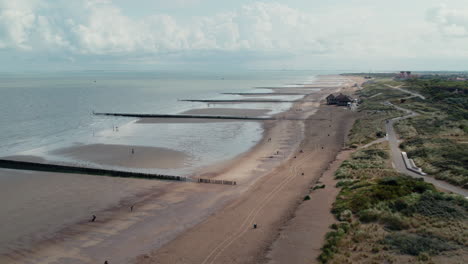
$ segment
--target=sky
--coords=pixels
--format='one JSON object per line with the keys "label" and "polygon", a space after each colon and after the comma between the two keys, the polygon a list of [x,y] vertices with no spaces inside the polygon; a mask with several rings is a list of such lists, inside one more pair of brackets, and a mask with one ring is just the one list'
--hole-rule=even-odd
{"label": "sky", "polygon": [[0,71],[122,70],[201,69],[207,70],[232,69],[262,69],[364,71],[412,70],[468,70],[468,0],[462,0],[326,0],[281,0],[273,1],[234,0],[17,0],[0,0]]}

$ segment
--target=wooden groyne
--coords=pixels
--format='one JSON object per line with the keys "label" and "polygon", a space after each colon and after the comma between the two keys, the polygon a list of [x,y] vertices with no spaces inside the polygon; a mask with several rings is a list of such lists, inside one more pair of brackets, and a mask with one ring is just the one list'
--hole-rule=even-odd
{"label": "wooden groyne", "polygon": [[202,183],[215,184],[232,185],[236,185],[236,181],[221,180],[211,179],[207,179],[199,178],[198,177],[197,182]]}
{"label": "wooden groyne", "polygon": [[308,95],[308,93],[222,93],[220,94],[233,95],[244,95],[261,96],[275,96],[292,95]]}
{"label": "wooden groyne", "polygon": [[277,121],[286,120],[306,121],[317,120],[329,120],[322,118],[297,118],[281,116],[273,117],[259,117],[237,116],[222,116],[200,115],[175,115],[153,114],[142,114],[120,113],[93,113],[94,115],[115,116],[127,117],[146,118],[177,118],[184,119],[182,118],[195,119],[217,119],[240,120],[263,121],[273,120]]}
{"label": "wooden groyne", "polygon": [[221,119],[244,120],[254,120],[258,121],[271,120],[275,120],[275,118],[261,117],[236,116],[213,115],[185,115],[157,114],[144,114],[124,113],[93,113],[94,115],[113,116],[127,117],[146,118],[167,118],[190,119]]}
{"label": "wooden groyne", "polygon": [[158,174],[154,174],[135,172],[114,170],[82,167],[63,165],[50,164],[20,161],[0,159],[0,168],[20,170],[40,171],[60,173],[83,174],[101,176],[119,177],[126,178],[156,179],[157,180],[183,181],[187,181],[189,179],[181,176],[177,176]]}
{"label": "wooden groyne", "polygon": [[216,103],[285,103],[298,102],[298,100],[267,100],[269,99],[261,100],[251,100],[247,99],[241,100],[225,100],[207,99],[184,99],[178,101],[193,102],[197,102]]}
{"label": "wooden groyne", "polygon": [[192,182],[212,184],[232,185],[236,185],[236,181],[223,180],[207,179],[199,178],[193,179],[181,176],[177,176],[160,174],[155,174],[135,172],[114,170],[82,167],[63,165],[39,163],[33,162],[20,161],[0,159],[0,168],[19,170],[37,171],[73,174],[82,174],[100,176],[128,178],[134,178],[156,180],[187,182]]}

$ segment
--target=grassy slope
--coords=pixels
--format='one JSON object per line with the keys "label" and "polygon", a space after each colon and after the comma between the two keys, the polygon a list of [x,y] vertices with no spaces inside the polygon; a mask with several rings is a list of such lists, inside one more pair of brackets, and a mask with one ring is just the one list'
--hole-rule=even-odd
{"label": "grassy slope", "polygon": [[342,189],[333,207],[333,212],[340,222],[332,226],[332,231],[328,233],[326,242],[319,260],[324,263],[411,263],[416,261],[442,263],[462,263],[468,256],[468,202],[463,197],[437,192],[432,185],[396,173],[389,165],[389,156],[387,143],[383,143],[355,152],[350,160],[344,162],[336,174]]}
{"label": "grassy slope", "polygon": [[[396,128],[401,138],[405,140],[401,145],[402,149],[406,151],[424,171],[438,179],[444,180],[453,184],[468,188],[468,94],[452,93],[453,87],[456,84],[461,91],[464,85],[457,82],[437,82],[433,83],[426,81],[412,81],[407,83],[406,89],[414,90],[421,93],[427,97],[427,100],[422,100],[418,98],[412,98],[402,103],[398,101],[393,102],[405,108],[411,109],[419,113],[420,116],[402,121],[397,124]],[[468,90],[468,83],[465,88]]]}
{"label": "grassy slope", "polygon": [[385,120],[396,117],[401,116],[403,113],[390,106],[382,105],[383,102],[397,98],[408,96],[408,94],[395,90],[390,89],[383,84],[389,83],[385,81],[381,81],[374,83],[365,85],[365,88],[357,93],[361,101],[362,101],[359,107],[360,118],[355,123],[349,136],[349,144],[352,146],[364,145],[376,139],[385,135]]}
{"label": "grassy slope", "polygon": [[[463,197],[437,192],[432,185],[399,174],[391,168],[387,142],[355,152],[351,159],[344,162],[336,174],[342,189],[333,207],[333,212],[340,222],[331,226],[332,231],[327,234],[326,242],[319,260],[325,263],[411,263],[415,262],[438,263],[464,263],[468,256],[468,202]],[[349,136],[351,146],[362,145],[378,138],[376,133],[383,130],[383,120],[402,114],[382,105],[381,102],[388,100],[419,112],[421,116],[402,122],[397,128],[406,141],[403,146],[419,164],[424,164],[428,157],[420,158],[417,152],[422,150],[435,154],[431,157],[440,155],[439,161],[454,167],[466,165],[466,161],[458,155],[466,150],[459,148],[466,139],[466,119],[446,117],[452,113],[446,111],[446,105],[438,105],[431,100],[409,99],[402,103],[398,100],[408,95],[384,86],[387,81],[382,79],[378,82],[367,86],[360,92],[363,103],[360,108],[361,118],[354,126]],[[416,87],[413,90],[423,93],[424,88]],[[418,145],[422,141],[424,148]],[[441,167],[435,167],[438,173]],[[430,171],[427,166],[423,166],[426,170]],[[458,110],[457,115],[464,112]],[[434,148],[440,151],[434,153]]]}

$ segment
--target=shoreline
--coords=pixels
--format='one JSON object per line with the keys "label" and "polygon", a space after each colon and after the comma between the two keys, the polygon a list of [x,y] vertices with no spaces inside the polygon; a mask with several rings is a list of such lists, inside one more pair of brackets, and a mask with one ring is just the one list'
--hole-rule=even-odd
{"label": "shoreline", "polygon": [[[294,187],[303,191],[295,192],[281,189],[288,185],[282,183],[284,173],[291,173],[290,167],[294,168],[293,174],[299,173],[299,169],[296,164],[300,158],[290,157],[253,183],[249,189],[242,196],[231,202],[220,211],[208,218],[200,224],[184,233],[164,247],[155,250],[150,254],[141,255],[134,263],[250,263],[263,261],[269,246],[275,239],[277,231],[288,219],[298,204],[298,198],[304,190],[304,186],[296,183]],[[256,215],[265,208],[255,208],[255,203],[265,197],[270,197],[272,193],[268,192],[270,189],[264,185],[272,185],[271,189],[288,196],[282,203],[278,212],[274,208],[268,209],[263,214],[268,218],[267,223],[259,225],[268,225],[268,230],[261,231],[262,240],[255,236],[249,238],[250,233],[246,231],[252,227],[243,225],[253,220],[247,212],[257,212]],[[325,159],[330,160],[324,163],[314,162],[313,153],[309,154],[304,160],[299,161],[301,166],[308,167],[313,170],[312,177],[304,177],[301,181],[307,185],[317,180],[328,165],[336,156],[330,152]],[[322,105],[312,117],[327,115],[333,110],[343,113],[350,112],[339,108]],[[315,153],[320,152],[318,141],[308,143],[307,134],[306,139],[302,140],[300,146],[314,148]],[[339,139],[344,139],[345,127],[338,126],[336,132]],[[211,239],[200,246],[197,241],[205,241],[203,237]],[[335,148],[335,154],[342,147],[338,144]],[[348,88],[341,87],[337,89],[345,92]],[[274,215],[271,219],[267,217],[268,212]],[[313,128],[315,124],[309,122],[309,128]],[[317,129],[313,129],[312,135],[318,133]],[[348,122],[348,131],[353,122]],[[312,162],[306,166],[304,162]],[[295,177],[289,177],[290,181]],[[247,208],[253,207],[253,211]],[[244,218],[241,214],[247,214]],[[251,240],[252,244],[246,243]],[[235,227],[242,223],[240,227]],[[239,235],[234,235],[239,232]]]}
{"label": "shoreline", "polygon": [[[156,224],[150,220],[156,215],[160,215],[164,210],[158,211],[158,206],[151,205],[156,197],[149,194],[142,198],[140,210],[145,211],[136,217],[131,215],[132,221],[124,225],[118,222],[129,222],[129,220],[118,219],[128,217],[128,212],[119,212],[123,208],[113,208],[115,215],[109,217],[110,221],[100,224],[108,226],[117,222],[118,227],[113,229],[110,236],[100,238],[101,242],[111,239],[118,233],[124,233],[133,228],[135,224],[144,222],[146,230],[160,234],[166,234],[164,239],[156,243],[151,243],[142,250],[136,250],[134,246],[128,246],[135,252],[153,250],[176,238],[179,234],[183,234],[206,219],[210,218],[213,214],[255,187],[256,182],[261,181],[265,175],[279,167],[289,160],[294,152],[294,147],[304,141],[302,137],[297,137],[297,130],[290,130],[288,121],[281,121],[277,122],[267,121],[263,124],[264,130],[261,140],[246,152],[240,154],[230,160],[202,168],[193,176],[214,177],[218,179],[227,179],[231,180],[230,175],[235,175],[241,185],[231,189],[217,186],[183,185],[174,185],[166,186],[165,190],[172,189],[172,193],[164,192],[156,200],[165,199],[175,206],[182,204],[180,212],[194,205],[202,208],[201,212],[195,212],[200,217],[193,221],[185,221],[182,230],[173,225],[172,235],[167,233],[158,233],[151,226]],[[64,252],[66,246],[58,245],[56,241],[49,241],[31,259],[36,260],[43,260],[50,253],[55,253],[55,258],[66,255],[70,258],[82,258],[80,252],[69,255]],[[290,111],[278,114],[278,116],[297,115],[295,108],[299,107],[303,108],[308,107],[316,109],[307,115],[316,115],[318,102],[309,102],[305,103],[294,103]],[[81,236],[81,240],[95,241],[96,244],[101,243],[85,235],[97,231],[95,227],[81,227],[86,234]],[[82,262],[101,261],[97,253],[87,252],[88,260],[82,259]],[[119,254],[122,260],[112,261],[112,263],[123,263],[129,260],[125,258],[125,254],[131,252],[124,250]],[[269,158],[277,149],[282,154]],[[202,193],[207,192],[213,196],[205,195],[201,199]],[[274,142],[267,142],[271,136]],[[81,250],[86,250],[90,247],[81,247]],[[166,223],[165,228],[169,228],[170,224]],[[302,126],[295,123],[296,128]],[[319,101],[323,98],[315,98]]]}

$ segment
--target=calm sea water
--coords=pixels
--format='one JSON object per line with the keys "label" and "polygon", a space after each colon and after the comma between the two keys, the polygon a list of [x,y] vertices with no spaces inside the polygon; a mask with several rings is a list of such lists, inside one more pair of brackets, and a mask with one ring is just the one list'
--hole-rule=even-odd
{"label": "calm sea water", "polygon": [[[253,87],[286,86],[292,83],[311,81],[318,72],[294,71],[259,71],[236,73],[207,73],[95,72],[85,72],[46,74],[0,74],[0,156],[15,155],[33,155],[44,156],[49,159],[61,159],[50,155],[51,150],[76,144],[100,143],[141,145],[171,148],[189,153],[193,158],[195,163],[200,166],[219,161],[220,157],[227,159],[247,150],[260,139],[262,130],[260,124],[253,122],[241,122],[198,124],[181,124],[131,125],[133,119],[113,117],[103,117],[93,116],[91,112],[117,112],[173,114],[196,108],[204,108],[208,105],[204,103],[181,102],[177,99],[234,99],[243,97],[232,95],[221,95],[222,92],[267,92],[268,90],[253,90]],[[217,105],[211,107],[227,107],[268,108],[274,112],[283,111],[291,106],[288,104],[263,104]],[[115,126],[119,126],[121,133],[108,133]],[[294,99],[298,97],[277,98],[275,99]],[[185,170],[178,173],[189,173]]]}

